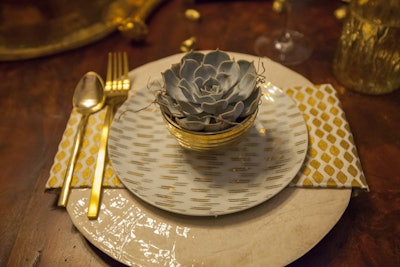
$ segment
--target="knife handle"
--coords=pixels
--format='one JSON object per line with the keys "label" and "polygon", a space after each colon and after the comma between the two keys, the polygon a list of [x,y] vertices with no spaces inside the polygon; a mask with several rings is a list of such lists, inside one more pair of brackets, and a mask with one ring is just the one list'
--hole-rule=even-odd
{"label": "knife handle", "polygon": [[74,138],[72,152],[68,163],[67,168],[64,179],[63,184],[60,195],[58,201],[58,206],[61,207],[66,207],[67,202],[68,200],[72,178],[76,160],[83,137],[88,118],[88,115],[82,115],[81,119],[78,126],[77,132]]}
{"label": "knife handle", "polygon": [[102,129],[99,149],[94,176],[92,187],[91,195],[88,210],[88,219],[97,219],[99,210],[100,203],[101,191],[103,180],[103,176],[106,156],[108,136],[111,123],[113,117],[114,109],[113,105],[106,105],[106,114]]}

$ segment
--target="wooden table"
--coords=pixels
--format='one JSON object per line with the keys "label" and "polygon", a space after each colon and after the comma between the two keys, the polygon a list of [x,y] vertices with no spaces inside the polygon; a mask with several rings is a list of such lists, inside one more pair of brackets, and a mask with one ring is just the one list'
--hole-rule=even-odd
{"label": "wooden table", "polygon": [[[116,266],[120,265],[86,241],[74,227],[66,211],[56,207],[57,196],[43,191],[59,142],[72,107],[71,100],[76,83],[85,72],[92,70],[105,76],[108,51],[128,51],[131,68],[180,52],[180,42],[194,35],[198,41],[198,49],[216,49],[253,54],[253,43],[258,35],[269,32],[280,24],[280,17],[271,10],[271,1],[219,1],[191,4],[182,0],[169,0],[149,20],[150,33],[145,43],[136,44],[115,33],[93,44],[71,51],[37,59],[0,63],[0,113],[2,117],[0,126],[0,167],[1,171],[0,208],[0,266]],[[293,24],[312,39],[314,50],[310,60],[291,68],[315,83],[332,83],[337,90],[353,134],[364,170],[371,191],[352,198],[343,216],[337,224],[318,245],[289,266],[400,266],[399,236],[400,202],[400,91],[380,96],[369,96],[348,91],[339,84],[331,72],[332,60],[341,28],[341,22],[334,17],[333,11],[343,4],[338,0],[305,0],[296,2],[292,18]],[[188,22],[182,13],[188,8],[196,8],[202,15],[201,22]]]}

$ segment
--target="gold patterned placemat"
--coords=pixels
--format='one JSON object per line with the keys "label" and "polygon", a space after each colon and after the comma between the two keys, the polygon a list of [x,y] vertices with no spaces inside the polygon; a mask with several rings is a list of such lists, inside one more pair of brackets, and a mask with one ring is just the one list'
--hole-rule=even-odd
{"label": "gold patterned placemat", "polygon": [[[305,119],[309,133],[309,146],[307,155],[302,167],[289,186],[299,187],[346,188],[356,188],[368,190],[368,186],[364,175],[350,129],[335,90],[330,84],[313,86],[293,87],[283,89],[297,104]],[[102,124],[106,113],[102,110],[90,116],[84,137],[83,144],[78,156],[71,185],[73,187],[90,187],[92,183]],[[46,189],[60,188],[62,185],[71,147],[80,116],[76,111],[72,112],[63,135],[50,172],[50,176],[46,184]],[[105,187],[124,188],[120,181],[116,176],[109,162],[107,160],[103,183]]]}

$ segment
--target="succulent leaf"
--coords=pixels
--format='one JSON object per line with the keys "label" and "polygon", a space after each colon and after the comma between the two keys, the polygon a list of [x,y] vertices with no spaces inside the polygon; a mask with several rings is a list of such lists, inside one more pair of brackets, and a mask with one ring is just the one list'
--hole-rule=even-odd
{"label": "succulent leaf", "polygon": [[205,125],[209,124],[210,118],[203,118],[200,120],[197,118],[190,117],[187,117],[183,118],[177,118],[176,121],[180,126],[186,129],[190,129],[193,131],[201,131],[204,129]]}
{"label": "succulent leaf", "polygon": [[204,61],[203,59],[204,64],[210,64],[215,66],[219,66],[222,62],[226,61],[230,61],[230,58],[228,54],[223,52],[219,50],[215,50],[208,53],[204,56]]}
{"label": "succulent leaf", "polygon": [[255,75],[256,71],[255,67],[253,63],[254,62],[251,62],[243,60],[236,61],[240,68],[240,77],[242,77],[247,73],[254,73]]}
{"label": "succulent leaf", "polygon": [[192,59],[200,63],[203,62],[204,56],[204,54],[200,52],[192,51],[188,53],[181,59],[181,65],[185,60]]}
{"label": "succulent leaf", "polygon": [[184,115],[180,109],[178,109],[178,107],[173,101],[170,97],[163,94],[158,94],[157,97],[157,102],[163,110],[165,112],[170,115],[174,117],[184,117]]}
{"label": "succulent leaf", "polygon": [[179,89],[178,85],[180,80],[174,73],[170,68],[163,73],[165,87],[167,95],[171,96],[174,99],[179,99],[183,100],[186,98],[185,97]]}
{"label": "succulent leaf", "polygon": [[197,87],[200,88],[202,87],[205,81],[202,77],[196,77],[194,81]]}
{"label": "succulent leaf", "polygon": [[181,68],[180,64],[172,64],[171,68],[170,68],[173,73],[174,73],[176,77],[180,77],[180,68]]}
{"label": "succulent leaf", "polygon": [[231,125],[223,121],[218,121],[216,122],[215,122],[204,125],[204,129],[203,130],[207,132],[214,132],[223,130],[227,128]]}
{"label": "succulent leaf", "polygon": [[240,81],[237,87],[238,89],[238,93],[241,97],[243,100],[248,98],[254,90],[254,89],[256,85],[256,76],[255,76],[252,74],[248,73],[244,75]]}
{"label": "succulent leaf", "polygon": [[232,77],[236,80],[239,80],[240,76],[240,67],[238,63],[237,62],[229,61],[223,61],[218,67],[218,73],[225,73]]}
{"label": "succulent leaf", "polygon": [[245,117],[250,115],[256,111],[258,107],[260,99],[261,93],[260,89],[255,91],[253,91],[253,92],[248,98],[243,101],[245,107],[240,117]]}
{"label": "succulent leaf", "polygon": [[202,64],[196,69],[194,74],[196,78],[197,77],[200,77],[204,79],[205,80],[209,78],[209,77],[213,77],[216,75],[217,71],[214,66],[213,66],[209,64]]}
{"label": "succulent leaf", "polygon": [[193,115],[200,114],[204,111],[203,110],[200,105],[197,105],[189,102],[183,101],[177,101],[178,104],[182,110],[183,114],[187,116]]}
{"label": "succulent leaf", "polygon": [[220,115],[223,120],[234,121],[236,121],[242,113],[244,109],[244,103],[240,101],[233,105],[228,105],[227,109]]}
{"label": "succulent leaf", "polygon": [[200,63],[192,59],[187,59],[189,60],[185,60],[182,64],[182,66],[180,69],[180,73],[179,71],[180,77],[183,77],[189,81],[193,81],[195,77],[195,70],[199,67]]}
{"label": "succulent leaf", "polygon": [[233,77],[228,74],[224,73],[219,73],[216,78],[219,82],[220,83],[220,87],[226,92],[231,91],[232,88],[234,88],[236,80],[232,78]]}
{"label": "succulent leaf", "polygon": [[213,114],[221,114],[227,107],[229,103],[228,102],[226,99],[221,99],[219,100],[211,103],[203,102],[205,103],[201,103],[201,107],[206,113]]}
{"label": "succulent leaf", "polygon": [[181,79],[178,86],[180,90],[181,89],[182,92],[189,102],[196,102],[197,100],[196,95],[198,95],[201,93],[195,83],[189,82],[189,81],[185,79]]}

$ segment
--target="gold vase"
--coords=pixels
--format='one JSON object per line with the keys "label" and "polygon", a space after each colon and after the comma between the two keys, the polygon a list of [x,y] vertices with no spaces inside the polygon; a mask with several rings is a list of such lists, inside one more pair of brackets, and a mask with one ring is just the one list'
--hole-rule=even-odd
{"label": "gold vase", "polygon": [[250,129],[254,122],[257,115],[257,109],[255,112],[247,117],[242,121],[225,130],[213,132],[202,132],[192,131],[184,129],[177,124],[171,117],[163,112],[161,112],[165,123],[167,128],[172,135],[176,138],[178,142],[183,148],[194,151],[201,152],[207,152],[217,150],[221,150],[234,144],[239,142],[246,132]]}

